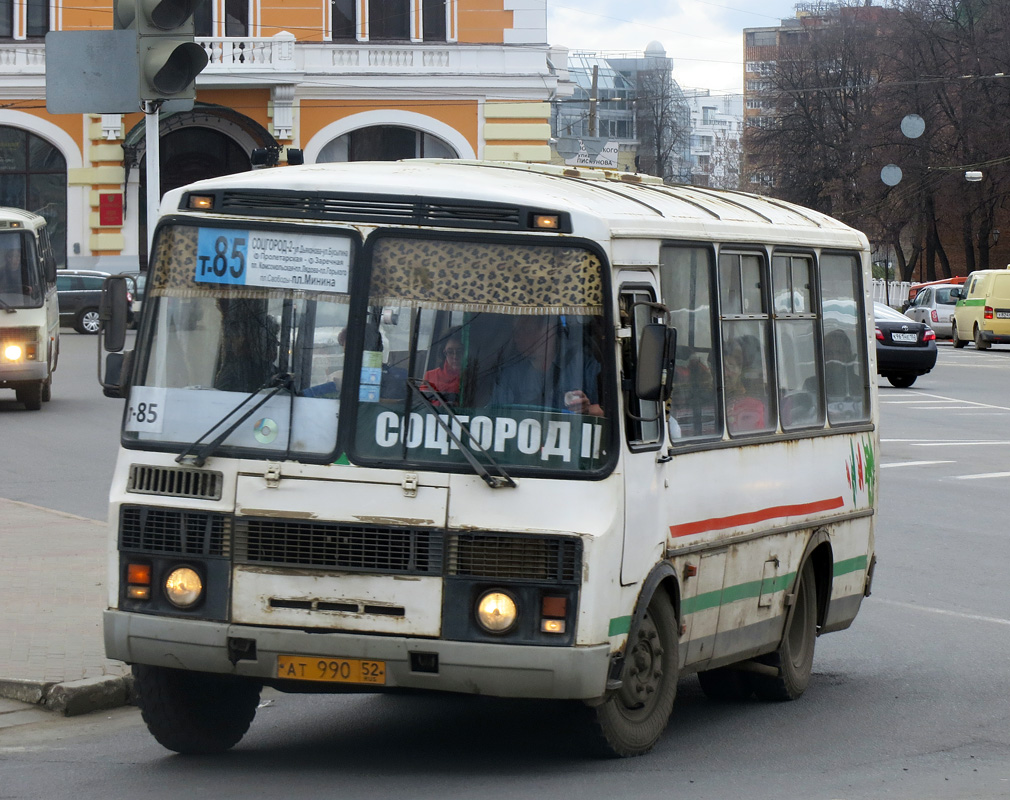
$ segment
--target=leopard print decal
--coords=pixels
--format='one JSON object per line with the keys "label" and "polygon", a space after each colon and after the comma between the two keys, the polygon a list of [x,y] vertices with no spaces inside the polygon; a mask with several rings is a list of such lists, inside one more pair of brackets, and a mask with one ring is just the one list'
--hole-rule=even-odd
{"label": "leopard print decal", "polygon": [[449,310],[475,311],[518,310],[534,313],[548,309],[554,313],[601,314],[603,305],[603,289],[600,259],[591,252],[573,247],[419,239],[401,239],[383,238],[374,249],[370,305],[407,306],[421,305]]}

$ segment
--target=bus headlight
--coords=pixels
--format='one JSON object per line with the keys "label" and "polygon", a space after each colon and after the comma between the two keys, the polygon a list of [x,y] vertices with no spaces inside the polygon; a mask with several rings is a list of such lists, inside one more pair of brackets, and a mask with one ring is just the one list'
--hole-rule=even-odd
{"label": "bus headlight", "polygon": [[21,359],[23,351],[19,345],[13,344],[5,346],[4,353],[4,357],[10,361],[17,361]]}
{"label": "bus headlight", "polygon": [[174,605],[180,608],[187,608],[193,605],[201,598],[203,591],[202,579],[194,569],[185,566],[174,569],[166,578],[164,588],[167,599]]}
{"label": "bus headlight", "polygon": [[485,630],[491,633],[504,633],[510,630],[516,623],[518,612],[515,600],[508,594],[499,590],[491,590],[482,595],[478,601],[476,609],[476,616],[479,623]]}

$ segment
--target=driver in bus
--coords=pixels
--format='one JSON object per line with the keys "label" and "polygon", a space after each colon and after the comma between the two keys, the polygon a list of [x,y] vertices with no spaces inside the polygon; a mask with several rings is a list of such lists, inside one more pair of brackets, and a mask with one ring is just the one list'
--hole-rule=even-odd
{"label": "driver in bus", "polygon": [[5,236],[0,238],[0,293],[11,294],[22,294],[25,288],[22,273],[20,255],[20,242],[19,237]]}
{"label": "driver in bus", "polygon": [[537,316],[514,316],[511,331],[514,348],[499,369],[491,395],[490,405],[528,405],[601,417],[605,414],[599,403],[598,389],[600,365],[591,355],[580,347],[578,351],[582,359],[572,358],[576,353],[566,351],[561,341],[566,327],[565,317]]}

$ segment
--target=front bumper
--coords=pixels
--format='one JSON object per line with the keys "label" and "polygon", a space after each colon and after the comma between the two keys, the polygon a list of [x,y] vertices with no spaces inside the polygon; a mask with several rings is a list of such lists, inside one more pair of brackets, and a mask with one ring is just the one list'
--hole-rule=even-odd
{"label": "front bumper", "polygon": [[[560,699],[593,699],[605,694],[611,647],[607,643],[586,647],[547,647],[369,635],[352,633],[309,633],[303,630],[162,617],[111,610],[104,611],[105,648],[109,658],[135,663],[204,672],[234,674],[268,681],[277,679],[276,668],[278,654],[380,660],[386,662],[386,688],[409,688],[497,696]],[[229,660],[229,638],[255,640],[255,659]],[[437,672],[413,671],[411,654],[437,654]],[[347,691],[343,684],[288,682],[288,689]]]}
{"label": "front bumper", "polygon": [[38,382],[46,379],[48,366],[45,362],[32,362],[12,364],[0,364],[0,386],[7,384],[31,382]]}

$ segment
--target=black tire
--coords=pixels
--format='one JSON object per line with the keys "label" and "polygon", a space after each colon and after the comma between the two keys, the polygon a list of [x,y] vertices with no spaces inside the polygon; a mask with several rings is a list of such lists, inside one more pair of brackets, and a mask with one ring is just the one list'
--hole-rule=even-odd
{"label": "black tire", "polygon": [[49,402],[52,397],[52,377],[51,373],[43,383],[41,389],[41,400],[44,402]]}
{"label": "black tire", "polygon": [[885,376],[891,385],[897,388],[907,388],[913,385],[917,379],[917,375],[907,375],[905,374],[899,375],[890,374]]}
{"label": "black tire", "polygon": [[956,323],[952,321],[952,343],[954,348],[959,349],[963,348],[967,344],[967,340],[959,338],[957,331]]}
{"label": "black tire", "polygon": [[23,403],[26,409],[30,411],[35,411],[41,409],[43,388],[42,382],[23,385],[16,389],[16,397],[19,402]]}
{"label": "black tire", "polygon": [[704,693],[709,699],[721,702],[740,702],[749,699],[753,694],[753,687],[748,674],[730,667],[698,672],[699,682]]}
{"label": "black tire", "polygon": [[192,672],[145,665],[133,665],[133,673],[137,702],[149,731],[161,745],[170,750],[185,754],[213,754],[228,750],[240,741],[255,716],[261,688],[258,683],[231,676]]}
{"label": "black tire", "polygon": [[779,675],[775,677],[749,673],[748,678],[757,696],[762,700],[783,701],[798,699],[805,691],[811,678],[816,636],[817,605],[816,582],[812,563],[808,561],[801,571],[795,591],[795,600],[788,612],[782,640],[778,650],[756,660],[779,669]]}
{"label": "black tire", "polygon": [[668,595],[661,589],[657,589],[637,631],[633,631],[627,646],[629,650],[622,674],[623,685],[602,704],[593,709],[604,749],[608,755],[624,757],[641,755],[651,750],[667,726],[676,695],[679,666],[677,621]]}
{"label": "black tire", "polygon": [[990,343],[982,338],[981,332],[977,324],[974,329],[974,343],[977,350],[984,350],[989,349]]}
{"label": "black tire", "polygon": [[88,308],[82,310],[78,315],[75,321],[74,328],[78,333],[93,335],[99,332],[101,322],[98,308]]}

